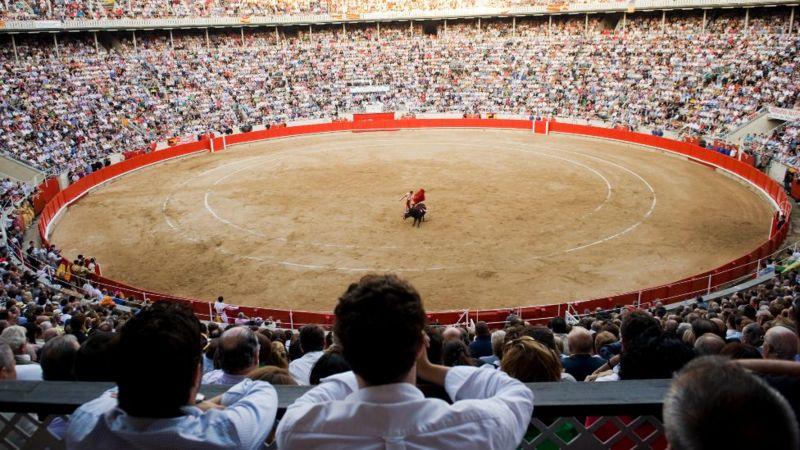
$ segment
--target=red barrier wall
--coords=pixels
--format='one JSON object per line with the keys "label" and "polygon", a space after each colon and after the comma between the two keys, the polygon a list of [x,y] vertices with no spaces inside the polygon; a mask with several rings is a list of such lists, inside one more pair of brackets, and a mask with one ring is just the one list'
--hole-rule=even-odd
{"label": "red barrier wall", "polygon": [[[617,129],[609,129],[551,121],[548,125],[543,121],[484,119],[391,119],[392,113],[385,113],[357,121],[284,127],[225,136],[227,145],[308,134],[348,131],[412,129],[417,128],[497,128],[531,130],[537,133],[557,132],[611,139],[649,146],[680,154],[738,175],[762,189],[778,205],[785,217],[789,217],[791,207],[782,188],[765,174],[748,164],[691,143]],[[788,233],[788,223],[773,232],[770,239],[746,255],[710,271],[665,285],[606,297],[567,303],[475,311],[466,310],[430,312],[428,318],[441,324],[451,324],[472,319],[495,323],[503,322],[511,311],[526,320],[543,320],[562,315],[569,309],[573,313],[631,305],[646,307],[658,300],[669,303],[701,295],[718,286],[755,273],[762,259],[776,251]],[[39,231],[45,243],[49,224],[60,211],[94,187],[112,178],[154,163],[211,149],[211,141],[204,140],[179,145],[160,151],[139,155],[93,173],[59,192],[48,191],[49,198],[41,210]],[[270,317],[292,327],[313,323],[330,325],[334,321],[331,313],[282,310],[242,306],[240,310],[249,316]],[[190,304],[197,315],[204,319],[210,318],[211,303],[144,290],[102,277],[95,277],[95,281],[108,288],[139,298],[174,301]],[[222,136],[213,139],[214,149],[222,149]]]}

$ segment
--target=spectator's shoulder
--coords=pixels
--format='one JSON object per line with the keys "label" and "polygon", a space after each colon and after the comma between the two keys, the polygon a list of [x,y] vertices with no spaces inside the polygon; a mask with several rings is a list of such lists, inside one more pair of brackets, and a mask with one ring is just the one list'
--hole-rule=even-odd
{"label": "spectator's shoulder", "polygon": [[90,433],[94,430],[99,420],[106,414],[115,409],[118,405],[116,397],[117,392],[116,388],[104,392],[101,396],[82,405],[72,413],[69,419],[66,436],[67,442],[80,442]]}

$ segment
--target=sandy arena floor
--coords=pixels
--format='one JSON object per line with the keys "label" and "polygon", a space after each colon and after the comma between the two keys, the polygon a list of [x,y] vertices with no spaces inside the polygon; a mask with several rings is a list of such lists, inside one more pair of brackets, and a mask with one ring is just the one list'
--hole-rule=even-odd
{"label": "sandy arena floor", "polygon": [[[428,310],[522,306],[592,298],[665,283],[723,264],[750,251],[768,237],[771,214],[768,201],[752,189],[705,166],[641,147],[607,141],[560,135],[543,136],[521,131],[473,130],[420,130],[372,133],[345,133],[285,139],[234,147],[225,152],[185,158],[136,172],[94,191],[71,208],[54,229],[52,240],[73,257],[79,253],[98,257],[107,276],[144,288],[207,300],[223,294],[229,303],[309,310],[331,310],[345,286],[367,272],[398,271],[420,290]],[[422,186],[428,194],[429,219],[418,230],[402,220],[402,194]]]}

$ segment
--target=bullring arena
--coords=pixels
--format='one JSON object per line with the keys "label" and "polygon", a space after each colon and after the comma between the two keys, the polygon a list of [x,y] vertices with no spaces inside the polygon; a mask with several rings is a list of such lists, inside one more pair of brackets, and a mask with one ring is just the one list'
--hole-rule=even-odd
{"label": "bullring arena", "polygon": [[[773,207],[767,197],[739,178],[686,158],[638,145],[580,136],[533,134],[531,130],[434,129],[305,135],[232,146],[221,152],[206,152],[148,167],[116,179],[83,197],[53,226],[51,238],[67,255],[92,254],[105,263],[104,275],[145,289],[209,301],[222,293],[233,304],[330,312],[345,285],[367,272],[399,272],[421,290],[427,310],[478,309],[558,303],[605,296],[666,283],[708,270],[744,255],[769,238]],[[429,216],[419,229],[402,219],[404,192],[421,187],[427,189]]]}

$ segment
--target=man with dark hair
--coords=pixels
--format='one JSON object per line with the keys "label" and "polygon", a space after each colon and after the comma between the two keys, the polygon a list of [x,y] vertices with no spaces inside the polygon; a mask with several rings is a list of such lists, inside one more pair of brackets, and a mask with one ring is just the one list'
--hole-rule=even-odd
{"label": "man with dark hair", "polygon": [[229,329],[224,332],[219,340],[217,351],[217,358],[221,368],[205,373],[202,378],[202,384],[216,384],[231,385],[236,384],[245,379],[247,374],[259,366],[259,357],[260,347],[256,333],[246,326],[238,326]]}
{"label": "man with dark hair", "polygon": [[73,369],[75,357],[80,346],[77,339],[74,335],[62,335],[51,339],[43,346],[42,352],[40,358],[43,380],[48,381],[70,381],[75,380]]}
{"label": "man with dark hair", "polygon": [[492,355],[492,351],[491,336],[487,322],[480,321],[475,324],[475,340],[469,344],[470,355],[474,358],[478,358]]}
{"label": "man with dark hair", "polygon": [[741,341],[743,344],[747,344],[757,348],[763,344],[763,338],[764,332],[762,327],[757,323],[753,322],[745,326],[742,331]]}
{"label": "man with dark hair", "polygon": [[81,381],[115,381],[115,372],[113,362],[113,358],[116,353],[114,345],[118,336],[113,333],[99,332],[95,332],[85,340],[78,350],[74,358],[74,375],[76,380]]}
{"label": "man with dark hair", "polygon": [[196,403],[202,371],[201,356],[204,343],[199,322],[187,305],[159,302],[142,310],[122,327],[116,348],[117,390],[113,389],[77,409],[70,418],[66,439],[66,448],[239,448],[254,449],[262,447],[273,426],[277,411],[277,396],[273,387],[265,382],[246,380],[234,386],[226,393],[202,403]]}
{"label": "man with dark hair", "polygon": [[303,353],[301,357],[290,362],[289,369],[290,373],[299,385],[310,385],[310,374],[315,364],[322,356],[325,343],[325,332],[319,325],[306,325],[300,329],[299,341],[301,349]]}
{"label": "man with dark hair", "polygon": [[[410,284],[393,275],[368,275],[350,286],[337,305],[334,331],[352,371],[328,377],[289,407],[279,424],[277,442],[280,449],[307,448],[426,448],[449,449],[476,448],[511,449],[519,444],[530,420],[533,406],[533,394],[526,386],[501,371],[462,366],[450,368],[429,363],[426,352],[427,336],[424,330],[426,317],[419,294]],[[414,384],[417,378],[444,387],[454,402],[452,406],[439,399],[427,399]]]}
{"label": "man with dark hair", "polygon": [[794,414],[785,399],[761,380],[725,358],[712,356],[699,358],[688,364],[673,381],[665,399],[663,411],[665,432],[670,448],[675,450],[742,449],[796,450],[798,446],[798,429]]}

